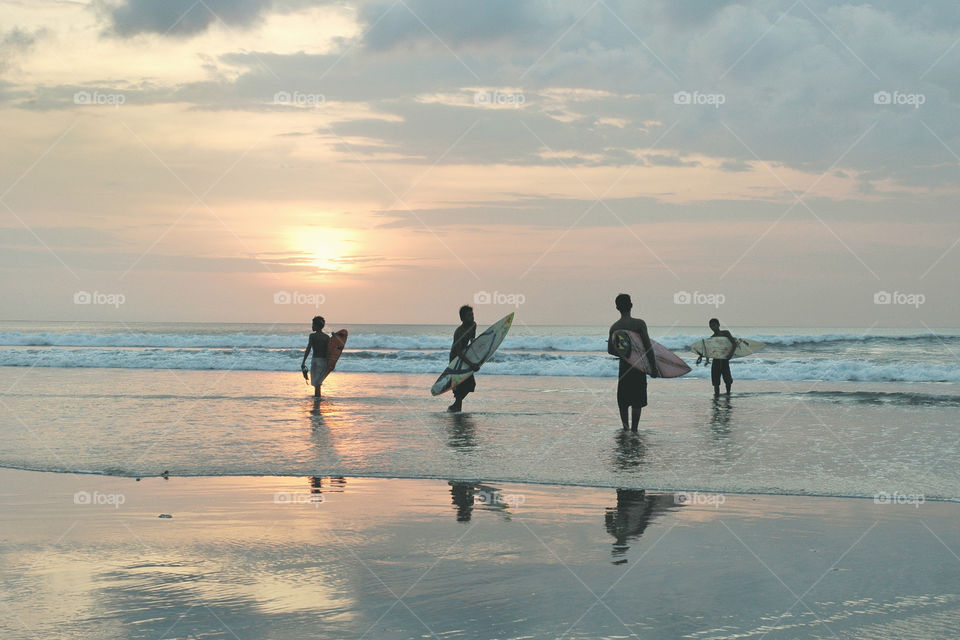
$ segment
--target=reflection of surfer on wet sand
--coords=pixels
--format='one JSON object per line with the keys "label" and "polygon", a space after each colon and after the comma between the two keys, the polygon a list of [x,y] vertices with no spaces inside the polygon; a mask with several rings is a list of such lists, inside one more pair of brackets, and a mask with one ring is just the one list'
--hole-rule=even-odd
{"label": "reflection of surfer on wet sand", "polygon": [[512,506],[517,507],[525,502],[525,496],[518,494],[505,494],[494,487],[475,482],[451,480],[447,482],[450,486],[451,499],[457,509],[457,522],[470,522],[475,506],[484,510],[498,512],[507,520],[512,519],[508,508]]}
{"label": "reflection of surfer on wet sand", "polygon": [[646,445],[639,433],[634,433],[621,430],[617,433],[616,442],[616,449],[614,457],[614,465],[619,470],[629,470],[637,467],[641,465],[644,459],[646,452]]}
{"label": "reflection of surfer on wet sand", "polygon": [[605,523],[607,532],[615,538],[612,550],[613,564],[623,564],[627,562],[626,554],[629,550],[629,542],[640,537],[655,516],[674,510],[682,506],[676,503],[673,494],[656,494],[646,495],[645,490],[629,489],[617,489],[617,506],[606,508]]}
{"label": "reflection of surfer on wet sand", "polygon": [[729,432],[732,413],[732,406],[730,396],[715,396],[713,400],[711,422],[711,427],[714,432],[718,434],[725,434]]}
{"label": "reflection of surfer on wet sand", "polygon": [[448,444],[451,448],[464,451],[469,451],[476,447],[476,426],[473,418],[468,415],[461,413],[454,413],[449,414],[450,422],[448,426]]}

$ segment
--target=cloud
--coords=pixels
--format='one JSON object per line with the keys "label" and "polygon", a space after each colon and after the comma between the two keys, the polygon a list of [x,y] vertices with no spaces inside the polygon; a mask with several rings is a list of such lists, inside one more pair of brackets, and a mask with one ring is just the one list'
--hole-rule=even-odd
{"label": "cloud", "polygon": [[329,4],[329,2],[301,0],[123,0],[118,4],[100,4],[99,9],[109,22],[108,33],[124,38],[146,33],[150,33],[173,37],[191,37],[202,33],[219,21],[229,27],[244,29],[258,25],[269,12],[290,12],[312,5]]}
{"label": "cloud", "polygon": [[47,30],[42,28],[31,32],[18,27],[15,27],[5,32],[0,32],[0,74],[6,72],[12,65],[16,57],[30,50],[40,38],[46,34]]}
{"label": "cloud", "polygon": [[360,7],[360,18],[370,27],[362,43],[370,50],[381,51],[411,47],[423,43],[456,49],[466,46],[508,40],[515,46],[522,46],[524,40],[547,29],[553,13],[542,11],[541,3],[512,0],[487,0],[480,2],[473,0],[406,0],[406,2],[373,2]]}
{"label": "cloud", "polygon": [[[333,144],[348,149],[336,136],[367,141],[351,150],[367,158],[395,158],[412,162],[470,163],[620,165],[634,163],[637,149],[682,150],[687,156],[720,159],[724,171],[745,172],[757,160],[817,174],[842,159],[839,168],[872,173],[872,181],[899,180],[907,185],[938,186],[949,184],[950,149],[960,150],[960,123],[953,112],[960,98],[960,12],[950,3],[931,3],[912,13],[896,2],[838,6],[818,0],[792,5],[764,0],[752,4],[685,2],[493,2],[414,0],[396,4],[378,0],[356,4],[360,35],[329,55],[238,51],[202,60],[212,79],[165,86],[144,84],[131,76],[128,86],[33,87],[33,101],[26,101],[16,87],[0,86],[0,97],[33,109],[73,108],[74,91],[125,91],[128,106],[171,101],[197,108],[265,112],[281,110],[272,99],[277,92],[323,94],[327,103],[316,112],[329,115],[338,104]],[[162,32],[190,0],[167,2],[125,1],[110,10],[119,33]],[[219,15],[232,26],[252,25],[268,12],[294,11],[307,0],[241,0]],[[524,96],[522,107],[474,102],[477,87],[509,89]],[[187,36],[211,24],[214,15],[199,2],[170,33]],[[923,94],[923,107],[876,104],[877,91]],[[677,104],[676,92],[723,97],[723,104]],[[677,156],[667,155],[648,164],[677,163]],[[451,149],[451,145],[475,123],[475,128]],[[206,2],[215,12],[224,0]]]}

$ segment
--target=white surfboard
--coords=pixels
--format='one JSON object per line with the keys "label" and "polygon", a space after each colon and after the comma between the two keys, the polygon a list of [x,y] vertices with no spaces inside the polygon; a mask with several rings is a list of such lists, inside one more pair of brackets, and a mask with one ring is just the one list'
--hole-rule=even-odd
{"label": "white surfboard", "polygon": [[744,338],[735,338],[737,346],[731,355],[731,343],[727,337],[710,337],[696,341],[688,347],[693,353],[710,358],[730,359],[743,357],[760,351],[765,345],[761,342]]}
{"label": "white surfboard", "polygon": [[[476,364],[481,365],[491,357],[500,345],[512,325],[514,313],[511,313],[487,329],[474,340],[464,352],[468,359]],[[449,364],[433,385],[431,391],[432,395],[439,395],[451,389],[470,377],[475,372],[457,356]]]}

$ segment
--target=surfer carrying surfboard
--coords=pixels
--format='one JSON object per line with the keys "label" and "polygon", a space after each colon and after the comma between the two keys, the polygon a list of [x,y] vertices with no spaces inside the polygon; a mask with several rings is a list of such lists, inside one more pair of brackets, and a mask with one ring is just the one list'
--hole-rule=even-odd
{"label": "surfer carrying surfboard", "polygon": [[[617,399],[623,430],[628,428],[637,433],[642,408],[647,405],[647,374],[634,367],[624,359],[620,357]],[[643,320],[631,317],[632,302],[629,294],[621,293],[615,299],[616,308],[622,317],[610,327],[608,342],[608,353],[619,357],[614,344],[614,332],[621,330],[632,331],[640,335],[646,359],[650,364],[652,377],[660,376],[646,324]],[[633,411],[631,417],[628,412],[632,406]]]}
{"label": "surfer carrying surfboard", "polygon": [[[711,367],[711,378],[714,389],[714,396],[720,396],[720,384],[721,378],[724,381],[727,395],[731,394],[732,376],[730,369],[729,358],[714,358]],[[730,331],[720,329],[720,321],[716,318],[709,319],[709,326],[713,333],[713,337],[725,337],[731,342],[730,353],[731,357],[737,348],[737,341]]]}
{"label": "surfer carrying surfboard", "polygon": [[313,355],[309,372],[309,380],[315,388],[314,397],[321,398],[321,385],[328,372],[327,365],[327,357],[330,341],[330,337],[322,331],[325,325],[325,319],[321,316],[315,316],[312,321],[312,327],[313,333],[310,334],[301,365],[301,370],[305,380],[308,380],[308,370],[306,366],[306,360],[312,350]]}
{"label": "surfer carrying surfboard", "polygon": [[[476,325],[474,317],[474,310],[468,305],[464,305],[459,310],[461,324],[456,328],[450,353],[450,359],[452,360],[458,357],[474,371],[478,371],[480,366],[468,359],[465,353],[467,349],[476,338]],[[451,412],[460,412],[462,408],[462,401],[468,394],[476,390],[476,376],[472,375],[452,388],[456,400],[449,406],[447,410]]]}

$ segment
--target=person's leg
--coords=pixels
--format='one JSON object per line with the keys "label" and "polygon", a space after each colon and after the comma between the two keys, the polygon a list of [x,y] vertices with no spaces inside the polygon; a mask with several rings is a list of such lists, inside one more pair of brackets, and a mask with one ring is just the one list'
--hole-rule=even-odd
{"label": "person's leg", "polygon": [[455,400],[448,408],[448,411],[453,412],[460,412],[462,409],[462,403],[464,398],[470,393],[471,389],[466,385],[461,385],[453,389]]}
{"label": "person's leg", "polygon": [[642,405],[638,404],[634,404],[632,413],[631,430],[633,432],[637,432],[640,419],[642,411]]}
{"label": "person's leg", "polygon": [[318,385],[314,387],[315,391],[314,395],[317,399],[321,397],[321,387],[322,386]]}
{"label": "person's leg", "polygon": [[720,391],[719,389],[720,385],[722,364],[720,360],[714,359],[711,365],[711,379],[714,390],[714,395],[719,397]]}
{"label": "person's leg", "polygon": [[722,377],[726,387],[726,394],[730,394],[731,390],[732,380],[732,373],[731,375],[729,360],[724,360],[723,363],[722,373]]}
{"label": "person's leg", "polygon": [[621,379],[618,384],[617,401],[623,429],[625,430],[629,428],[629,419],[628,415],[629,409],[629,401],[627,397],[625,380]]}

